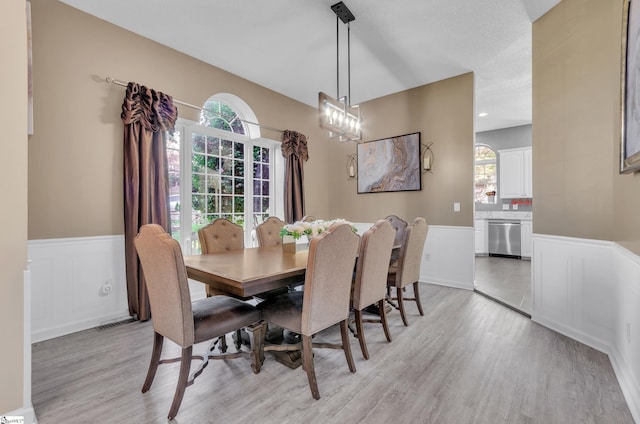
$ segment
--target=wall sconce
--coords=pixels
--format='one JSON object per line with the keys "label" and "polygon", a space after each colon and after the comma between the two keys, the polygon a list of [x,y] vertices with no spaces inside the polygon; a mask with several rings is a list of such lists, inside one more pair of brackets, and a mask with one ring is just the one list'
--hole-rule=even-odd
{"label": "wall sconce", "polygon": [[421,157],[422,161],[422,172],[425,173],[431,169],[433,164],[433,152],[430,148],[433,144],[433,142],[431,142],[422,145],[423,149]]}
{"label": "wall sconce", "polygon": [[352,180],[356,177],[357,171],[357,157],[356,153],[351,155],[347,155],[347,158],[346,167],[348,179]]}

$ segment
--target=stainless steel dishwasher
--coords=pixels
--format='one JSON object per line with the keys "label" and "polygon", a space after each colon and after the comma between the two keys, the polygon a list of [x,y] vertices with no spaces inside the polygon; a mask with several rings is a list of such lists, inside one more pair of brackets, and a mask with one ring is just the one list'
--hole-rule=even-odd
{"label": "stainless steel dishwasher", "polygon": [[488,243],[489,255],[498,256],[521,257],[521,225],[519,220],[496,219],[488,221]]}

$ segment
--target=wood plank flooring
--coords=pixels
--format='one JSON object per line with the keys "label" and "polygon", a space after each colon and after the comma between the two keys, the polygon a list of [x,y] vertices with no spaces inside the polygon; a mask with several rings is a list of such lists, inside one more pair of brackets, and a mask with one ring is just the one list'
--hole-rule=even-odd
{"label": "wood plank flooring", "polygon": [[[420,290],[426,315],[420,318],[414,305],[408,304],[410,327],[403,327],[398,311],[389,313],[393,343],[387,343],[380,326],[369,324],[365,328],[371,360],[363,360],[356,338],[351,344],[357,369],[356,374],[350,374],[342,351],[315,349],[315,364],[321,399],[316,401],[311,396],[304,371],[289,369],[278,363],[268,353],[261,374],[253,374],[246,360],[212,361],[192,386],[188,387],[175,423],[456,423],[634,423],[606,355],[538,325],[521,315],[473,292],[423,284]],[[99,331],[89,330],[34,344],[33,349],[33,402],[40,424],[79,423],[164,423],[174,393],[178,364],[161,365],[150,391],[143,395],[140,390],[145,376],[152,344],[152,324],[135,322]],[[330,330],[318,336],[318,340],[339,341],[339,331]],[[202,351],[206,346],[198,345],[194,351]],[[172,345],[170,352],[177,354],[178,349]]]}
{"label": "wood plank flooring", "polygon": [[511,258],[497,257],[479,256],[475,258],[475,285],[477,290],[526,314],[530,317],[532,312],[531,277],[531,261]]}

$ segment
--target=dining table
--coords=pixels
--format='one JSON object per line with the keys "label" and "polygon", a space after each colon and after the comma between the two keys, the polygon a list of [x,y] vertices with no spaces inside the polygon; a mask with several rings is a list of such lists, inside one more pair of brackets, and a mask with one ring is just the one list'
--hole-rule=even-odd
{"label": "dining table", "polygon": [[189,255],[184,257],[188,278],[207,284],[219,290],[241,297],[251,297],[303,281],[307,265],[308,250],[300,250],[294,253],[283,250],[282,245],[263,247],[252,247],[239,250],[231,250],[220,253]]}

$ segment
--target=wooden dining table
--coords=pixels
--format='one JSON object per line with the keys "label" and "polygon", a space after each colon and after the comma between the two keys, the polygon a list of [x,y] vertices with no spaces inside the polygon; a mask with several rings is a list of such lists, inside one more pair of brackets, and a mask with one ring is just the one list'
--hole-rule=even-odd
{"label": "wooden dining table", "polygon": [[294,284],[303,281],[307,265],[308,250],[301,250],[295,253],[284,252],[281,245],[265,247],[255,247],[216,253],[184,256],[184,261],[189,278],[209,285],[219,290],[241,297],[249,297]]}

